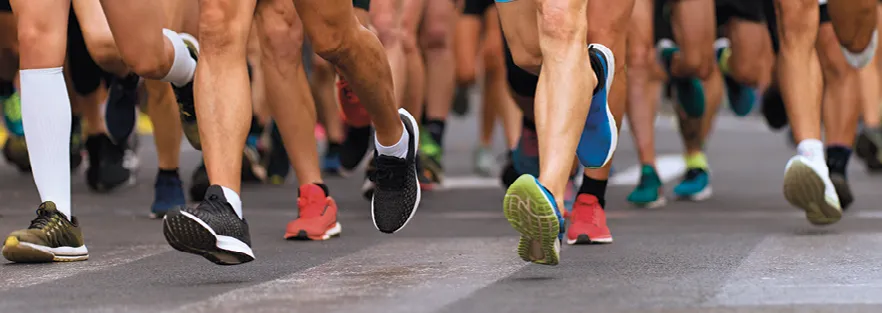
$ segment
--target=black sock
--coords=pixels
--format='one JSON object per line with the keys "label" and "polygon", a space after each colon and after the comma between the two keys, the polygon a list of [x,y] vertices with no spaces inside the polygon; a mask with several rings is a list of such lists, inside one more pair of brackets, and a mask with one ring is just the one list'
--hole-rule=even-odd
{"label": "black sock", "polygon": [[587,194],[595,196],[598,200],[598,203],[602,206],[600,207],[605,207],[605,194],[607,186],[607,180],[598,180],[592,179],[588,177],[583,177],[583,181],[577,194]]}
{"label": "black sock", "polygon": [[[328,197],[329,195],[329,190],[326,184],[322,183],[312,183],[315,185],[320,187],[323,191],[325,195],[325,197]],[[300,195],[299,189],[298,188],[298,198]]]}
{"label": "black sock", "polygon": [[522,119],[522,127],[533,131],[535,132],[536,131],[536,127],[534,122],[526,117],[525,115]]}
{"label": "black sock", "polygon": [[439,119],[427,119],[423,125],[425,130],[428,131],[431,137],[439,146],[443,146],[443,137],[446,125],[446,121]]}
{"label": "black sock", "polygon": [[158,176],[169,177],[178,178],[179,176],[178,172],[178,168],[170,169],[164,169],[160,168],[158,174]]}
{"label": "black sock", "polygon": [[845,175],[847,166],[852,152],[851,149],[843,146],[830,146],[826,148],[826,162],[829,169],[831,173],[836,173],[840,174]]}

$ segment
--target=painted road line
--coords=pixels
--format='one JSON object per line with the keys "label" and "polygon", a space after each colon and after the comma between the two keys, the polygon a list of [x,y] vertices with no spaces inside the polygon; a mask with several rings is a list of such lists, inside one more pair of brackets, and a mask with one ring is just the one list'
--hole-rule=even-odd
{"label": "painted road line", "polygon": [[95,254],[90,255],[90,260],[81,262],[73,262],[66,264],[54,266],[26,265],[4,266],[0,268],[0,291],[26,287],[50,282],[81,274],[105,270],[112,267],[128,264],[158,254],[168,252],[172,250],[168,245],[137,245],[139,246],[123,247],[112,250],[107,253]]}
{"label": "painted road line", "polygon": [[335,312],[356,313],[367,312],[410,313],[433,312],[449,304],[467,297],[478,290],[512,274],[527,265],[515,255],[516,238],[463,238],[453,239],[428,238],[424,239],[394,239],[385,244],[369,248],[316,267],[275,280],[249,287],[234,290],[200,302],[188,304],[173,311],[190,313],[207,312],[288,312],[294,310],[298,312]]}
{"label": "painted road line", "polygon": [[882,237],[877,234],[842,234],[832,235],[772,236],[763,240],[731,276],[710,304],[728,306],[826,304],[882,304],[882,241]]}

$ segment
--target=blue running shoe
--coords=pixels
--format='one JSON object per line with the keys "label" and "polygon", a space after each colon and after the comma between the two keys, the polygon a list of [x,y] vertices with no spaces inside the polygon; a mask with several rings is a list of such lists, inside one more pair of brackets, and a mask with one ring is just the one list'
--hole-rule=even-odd
{"label": "blue running shoe", "polygon": [[157,179],[155,185],[155,192],[154,201],[151,207],[151,218],[161,218],[165,216],[168,211],[176,208],[180,210],[184,208],[186,204],[182,183],[179,177],[175,173],[174,175],[161,173],[157,175]]}
{"label": "blue running shoe", "polygon": [[598,89],[596,88],[591,101],[590,107],[576,152],[580,162],[585,168],[600,168],[607,164],[611,159],[617,145],[618,130],[614,117],[609,109],[608,94],[612,83],[614,79],[615,61],[613,53],[605,46],[598,44],[590,44],[589,51],[591,64],[597,74]]}
{"label": "blue running shoe", "polygon": [[512,164],[515,171],[520,174],[528,174],[539,177],[539,163],[538,140],[536,131],[522,126],[521,136],[517,147],[512,151],[511,158]]}
{"label": "blue running shoe", "polygon": [[505,216],[510,223],[521,235],[518,248],[518,254],[525,261],[547,265],[555,265],[559,264],[561,242],[564,232],[565,221],[554,198],[548,190],[540,184],[534,176],[524,174],[519,177],[508,189],[505,196],[503,206]]}
{"label": "blue running shoe", "polygon": [[663,194],[662,187],[662,182],[655,169],[652,165],[644,164],[642,167],[640,180],[637,186],[627,197],[627,201],[639,207],[651,209],[660,207],[665,205],[666,201]]}
{"label": "blue running shoe", "polygon": [[720,69],[723,74],[730,109],[738,116],[745,116],[751,112],[756,101],[756,96],[757,90],[746,85],[738,82],[729,74],[730,70],[728,64],[731,54],[730,41],[725,38],[719,38],[714,44],[716,58]]}
{"label": "blue running shoe", "polygon": [[[700,79],[696,77],[682,78],[672,76],[670,82],[676,91],[677,101],[688,117],[699,117],[703,116],[705,109],[705,99],[703,87]],[[667,73],[670,74],[671,63],[675,52],[680,50],[673,41],[669,39],[663,39],[659,41],[657,49],[659,54],[659,57]]]}
{"label": "blue running shoe", "polygon": [[674,193],[678,198],[693,201],[702,201],[708,199],[713,195],[708,172],[704,169],[700,168],[691,168],[687,170],[684,178],[673,190]]}

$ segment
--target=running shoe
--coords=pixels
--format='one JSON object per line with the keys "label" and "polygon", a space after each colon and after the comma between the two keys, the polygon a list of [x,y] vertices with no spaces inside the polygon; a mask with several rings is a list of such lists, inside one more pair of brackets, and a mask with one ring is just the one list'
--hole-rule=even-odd
{"label": "running shoe", "polygon": [[242,162],[242,169],[241,173],[243,182],[255,182],[260,183],[267,180],[267,171],[263,164],[263,157],[258,148],[258,141],[259,137],[255,135],[249,135],[246,139],[246,143],[244,148]]}
{"label": "running shoe", "polygon": [[340,174],[345,177],[350,175],[368,155],[373,145],[373,141],[371,137],[372,130],[370,126],[358,127],[347,126],[345,139],[340,149]]}
{"label": "running shoe", "polygon": [[4,119],[5,125],[11,136],[12,135],[22,137],[24,133],[22,121],[20,93],[16,91],[1,101],[2,102],[4,114]]}
{"label": "running shoe", "polygon": [[154,187],[154,199],[151,208],[151,218],[163,218],[168,211],[176,208],[179,210],[185,206],[186,204],[182,182],[176,173],[174,175],[159,173],[156,177],[156,181]]}
{"label": "running shoe", "polygon": [[131,74],[123,78],[114,78],[110,80],[109,91],[107,101],[104,107],[105,125],[110,139],[115,143],[124,143],[134,131],[137,121],[137,111],[136,107],[140,98],[138,91],[139,76],[135,74]]}
{"label": "running shoe", "polygon": [[309,240],[326,240],[341,234],[341,226],[337,219],[337,206],[332,197],[326,195],[324,190],[319,186],[315,184],[302,185],[299,189],[298,204],[298,217],[287,224],[286,231],[284,239]]}
{"label": "running shoe", "polygon": [[552,194],[532,175],[524,174],[517,179],[508,189],[504,198],[503,208],[505,216],[514,229],[521,234],[518,247],[518,253],[522,260],[539,264],[550,265],[558,265],[560,257],[561,241],[565,231],[565,222],[562,214]]}
{"label": "running shoe", "polygon": [[732,52],[729,39],[725,38],[718,38],[714,44],[716,58],[725,82],[729,106],[732,111],[738,116],[742,117],[747,115],[752,111],[756,98],[755,96],[756,90],[744,84],[737,82],[730,74],[729,62]]}
{"label": "running shoe", "polygon": [[521,135],[517,147],[511,152],[511,160],[513,168],[518,174],[518,175],[527,174],[538,177],[539,175],[539,162],[538,137],[535,130],[523,127],[521,131]]}
{"label": "running shoe", "polygon": [[489,177],[492,173],[496,160],[491,149],[487,147],[480,146],[475,149],[474,156],[474,166],[473,171],[480,176]]}
{"label": "running shoe", "polygon": [[[365,176],[363,180],[362,190],[362,194],[365,199],[372,202],[373,197],[373,193],[376,187],[373,178],[375,177],[377,169],[376,161],[376,157],[372,157],[369,161],[366,167],[365,172]],[[420,173],[422,173],[418,164],[420,159],[417,157],[415,161],[417,162],[417,179],[420,183],[425,180]]]}
{"label": "running shoe", "polygon": [[516,170],[513,159],[514,149],[508,153],[506,158],[506,162],[502,169],[500,176],[500,180],[503,187],[508,188],[514,183],[521,174]]}
{"label": "running shoe", "polygon": [[189,193],[191,201],[199,202],[203,201],[207,190],[210,185],[204,161],[201,161],[199,166],[192,172],[191,177],[191,184],[189,189]]}
{"label": "running shoe", "polygon": [[571,245],[580,244],[606,244],[614,242],[607,223],[604,209],[594,195],[586,194],[578,195],[572,211],[569,216],[570,224],[566,231],[567,243]]}
{"label": "running shoe", "polygon": [[41,204],[36,212],[37,217],[31,221],[30,226],[26,229],[14,231],[6,238],[1,254],[9,261],[23,263],[80,261],[90,258],[84,242],[82,233],[76,217],[67,218],[63,213],[59,212],[53,202],[48,201]]}
{"label": "running shoe", "polygon": [[617,145],[618,130],[614,117],[609,109],[608,94],[615,75],[615,60],[613,54],[606,46],[592,43],[589,47],[592,68],[596,68],[597,78],[597,87],[594,92],[588,113],[576,152],[581,165],[587,168],[599,168],[605,166],[611,159]]}
{"label": "running shoe", "polygon": [[248,225],[246,221],[238,216],[224,195],[222,187],[213,184],[207,189],[204,200],[197,207],[174,208],[168,212],[164,219],[163,226],[163,233],[168,243],[176,250],[199,255],[218,265],[235,265],[253,261],[255,257],[252,251]]}
{"label": "running shoe", "polygon": [[[187,139],[196,150],[201,150],[201,142],[199,136],[193,89],[193,81],[181,87],[177,87],[173,83],[172,86],[178,102],[183,131]],[[195,38],[191,35],[182,33],[181,37],[186,45],[191,55],[194,59],[198,60],[199,46]]]}
{"label": "running shoe", "polygon": [[[676,93],[677,101],[688,117],[699,117],[703,116],[705,109],[705,99],[703,87],[700,79],[696,77],[681,78],[671,76],[670,82]],[[670,74],[671,68],[671,64],[674,54],[680,50],[673,41],[669,39],[663,39],[658,42],[657,48],[660,59],[667,73]]]}
{"label": "running shoe", "polygon": [[420,136],[417,122],[412,115],[403,109],[399,109],[400,118],[404,125],[404,129],[409,135],[407,155],[403,158],[394,157],[375,153],[376,171],[373,176],[374,188],[371,205],[374,224],[377,229],[385,233],[394,233],[404,227],[413,217],[420,203],[421,193],[417,175],[417,169],[416,162]]}
{"label": "running shoe", "polygon": [[710,183],[709,174],[706,169],[700,168],[689,168],[680,183],[674,187],[673,192],[679,199],[695,201],[703,201],[709,199],[712,195],[713,192]]}
{"label": "running shoe", "polygon": [[641,169],[641,176],[638,184],[632,192],[628,195],[627,200],[635,206],[652,209],[666,205],[666,200],[663,193],[662,182],[653,165],[644,164]]}
{"label": "running shoe", "polygon": [[791,204],[805,211],[807,220],[815,225],[828,225],[839,221],[843,215],[839,199],[829,175],[829,171],[824,161],[813,161],[804,155],[796,155],[789,160],[786,166],[784,178],[784,196]]}
{"label": "running shoe", "polygon": [[3,154],[7,162],[13,165],[21,172],[25,173],[31,171],[30,162],[25,138],[23,137],[10,134],[7,138],[3,146]]}
{"label": "running shoe", "polygon": [[135,184],[135,177],[132,172],[124,166],[125,153],[126,149],[124,145],[116,144],[105,134],[90,136],[86,142],[86,147],[89,157],[89,163],[86,173],[86,180],[87,184],[93,191],[100,192],[108,192],[123,186]]}
{"label": "running shoe", "polygon": [[865,128],[861,132],[856,141],[855,147],[855,151],[858,157],[864,161],[867,167],[870,172],[882,172],[882,154],[879,153],[880,147],[882,147],[882,129],[878,129]]}
{"label": "running shoe", "polygon": [[338,100],[341,106],[341,112],[345,125],[352,127],[361,128],[370,126],[371,120],[366,110],[355,93],[351,88],[347,80],[342,75],[338,75],[337,85],[338,96]]}
{"label": "running shoe", "polygon": [[77,169],[82,164],[84,157],[84,151],[85,149],[84,140],[82,129],[82,124],[81,120],[78,116],[74,115],[72,118],[72,127],[70,139],[70,166],[72,171]]}
{"label": "running shoe", "polygon": [[770,85],[762,95],[762,113],[767,122],[767,123],[772,130],[780,130],[789,124],[786,110],[780,90],[776,85]]}
{"label": "running shoe", "polygon": [[469,102],[469,94],[470,88],[465,86],[458,86],[455,90],[453,101],[451,108],[452,113],[457,116],[464,116],[468,113],[470,105]]}
{"label": "running shoe", "polygon": [[421,187],[425,190],[431,190],[442,185],[443,179],[443,165],[442,161],[443,151],[441,147],[432,137],[427,130],[420,129],[421,138],[419,140],[420,144],[418,156],[419,160],[418,167],[421,171],[421,174],[425,181],[420,181]]}
{"label": "running shoe", "polygon": [[340,175],[340,170],[341,166],[340,155],[341,145],[337,143],[331,143],[329,142],[326,150],[321,160],[321,164],[322,172],[331,175]]}

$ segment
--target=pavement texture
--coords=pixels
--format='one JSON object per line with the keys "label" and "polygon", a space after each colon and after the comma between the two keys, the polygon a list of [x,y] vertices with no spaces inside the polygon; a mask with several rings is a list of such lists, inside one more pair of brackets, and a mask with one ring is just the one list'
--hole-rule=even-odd
{"label": "pavement texture", "polygon": [[[662,209],[644,210],[631,207],[624,199],[633,187],[625,178],[609,187],[606,212],[616,242],[610,245],[564,247],[561,265],[552,267],[522,263],[515,253],[517,236],[501,215],[502,190],[493,180],[471,175],[471,154],[477,132],[474,117],[452,119],[445,160],[452,183],[448,189],[424,194],[421,209],[407,228],[392,236],[375,231],[370,220],[369,204],[359,196],[360,177],[327,180],[341,211],[342,237],[323,242],[298,242],[282,240],[285,224],[296,216],[296,185],[246,186],[242,196],[257,259],[245,265],[221,268],[195,255],[179,253],[165,244],[159,221],[147,219],[153,192],[156,159],[150,136],[143,137],[138,185],[107,195],[88,192],[82,172],[73,176],[74,212],[82,222],[91,257],[87,262],[33,265],[0,264],[0,312],[433,312],[437,313],[632,312],[882,312],[882,220],[880,178],[868,175],[858,160],[852,160],[849,175],[856,200],[841,223],[824,228],[810,226],[801,212],[789,206],[781,194],[784,165],[793,152],[782,134],[771,133],[758,119],[724,116],[707,147],[714,191],[712,199],[702,203],[672,202]],[[40,201],[30,176],[0,165],[0,232],[26,227]],[[660,119],[657,145],[660,156],[677,156],[682,148],[673,124]],[[614,165],[623,176],[638,162],[628,130],[623,131]],[[182,176],[186,182],[199,157],[198,152],[186,148],[182,157]],[[669,192],[678,177],[675,161],[666,188]]]}

